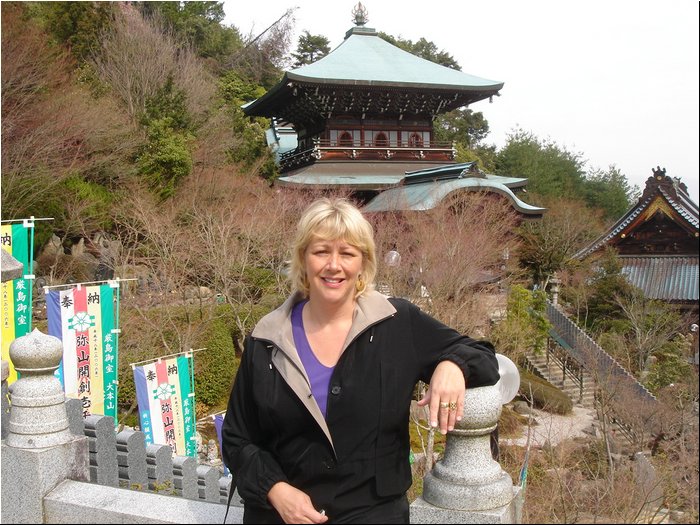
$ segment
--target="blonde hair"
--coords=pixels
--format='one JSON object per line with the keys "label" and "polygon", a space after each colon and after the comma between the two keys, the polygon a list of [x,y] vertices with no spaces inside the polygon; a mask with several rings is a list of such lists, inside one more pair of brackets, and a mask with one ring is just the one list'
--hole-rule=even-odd
{"label": "blonde hair", "polygon": [[377,268],[376,253],[373,229],[371,225],[357,208],[346,199],[338,198],[321,198],[311,203],[303,213],[297,225],[297,232],[292,251],[292,258],[290,272],[290,278],[294,290],[302,293],[307,298],[309,294],[309,283],[306,275],[305,264],[305,253],[310,243],[316,239],[329,240],[343,240],[361,251],[363,256],[363,266],[355,298],[361,296],[365,291],[373,289]]}

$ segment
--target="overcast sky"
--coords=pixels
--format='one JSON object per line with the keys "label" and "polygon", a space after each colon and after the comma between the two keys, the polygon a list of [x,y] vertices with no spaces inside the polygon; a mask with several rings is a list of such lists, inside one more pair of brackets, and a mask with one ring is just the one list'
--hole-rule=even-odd
{"label": "overcast sky", "polygon": [[[587,159],[586,170],[605,169],[615,164],[632,184],[642,188],[656,165],[666,168],[668,175],[681,178],[698,204],[699,146],[699,59],[698,0],[589,0],[581,3],[558,0],[487,0],[473,1],[441,0],[365,0],[369,20],[368,27],[410,40],[428,39],[455,58],[465,73],[504,82],[500,97],[470,105],[471,110],[483,112],[492,130],[485,141],[502,148],[508,134],[519,127]],[[295,50],[298,34],[305,30],[328,37],[334,49],[353,25],[351,11],[357,2],[344,0],[267,0],[263,2],[226,0],[226,23],[235,25],[244,34],[261,32],[295,4],[295,34],[291,48]]]}

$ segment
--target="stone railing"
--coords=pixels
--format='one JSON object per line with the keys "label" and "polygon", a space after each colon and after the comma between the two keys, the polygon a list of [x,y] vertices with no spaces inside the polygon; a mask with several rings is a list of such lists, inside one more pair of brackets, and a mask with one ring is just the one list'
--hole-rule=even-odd
{"label": "stone railing", "polygon": [[[61,340],[35,331],[12,342],[10,356],[21,377],[11,386],[9,420],[3,422],[1,503],[3,523],[223,523],[230,482],[214,466],[198,465],[195,458],[173,456],[168,446],[146,445],[143,433],[133,430],[115,432],[112,417],[90,416],[83,420],[78,400],[66,401],[59,382],[53,373],[62,358]],[[520,490],[491,456],[489,437],[500,416],[500,390],[496,387],[468,389],[465,398],[465,417],[447,437],[445,456],[425,479],[423,496],[411,505],[411,523],[520,523]],[[239,498],[234,495],[227,523],[242,523],[243,513]],[[7,408],[7,399],[3,398],[3,414]]]}

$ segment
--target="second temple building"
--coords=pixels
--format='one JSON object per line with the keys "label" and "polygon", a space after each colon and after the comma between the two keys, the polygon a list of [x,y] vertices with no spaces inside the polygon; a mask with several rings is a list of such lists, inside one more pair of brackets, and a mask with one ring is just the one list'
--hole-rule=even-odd
{"label": "second temple building", "polygon": [[355,26],[348,30],[342,43],[327,55],[314,63],[286,72],[281,80],[263,96],[242,107],[247,116],[270,117],[272,125],[267,134],[267,142],[275,154],[281,174],[277,184],[300,188],[341,188],[351,191],[365,203],[367,212],[432,209],[451,193],[458,191],[487,191],[507,199],[522,218],[540,218],[546,209],[525,204],[515,193],[528,183],[524,178],[498,176],[482,172],[475,162],[457,163],[454,144],[436,142],[433,125],[436,116],[498,95],[504,83],[478,77],[425,60],[401,49],[382,39],[376,30],[366,27],[367,14],[361,3],[353,11]]}

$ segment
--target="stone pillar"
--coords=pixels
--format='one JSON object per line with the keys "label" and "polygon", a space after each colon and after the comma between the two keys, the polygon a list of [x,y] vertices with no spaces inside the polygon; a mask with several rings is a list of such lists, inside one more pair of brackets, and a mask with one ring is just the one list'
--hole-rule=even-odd
{"label": "stone pillar", "polygon": [[498,386],[467,389],[465,396],[464,418],[455,425],[455,429],[447,434],[444,457],[424,478],[422,497],[417,498],[411,506],[411,523],[520,523],[519,487],[515,487],[510,477],[493,458],[490,445],[490,434],[496,427],[501,411],[501,393]]}
{"label": "stone pillar", "polygon": [[10,347],[10,358],[21,376],[12,386],[11,405],[7,437],[2,446],[2,521],[10,523],[28,522],[43,523],[43,497],[65,479],[89,481],[88,458],[88,443],[86,437],[73,435],[70,431],[65,404],[65,397],[59,381],[53,374],[58,367],[62,356],[62,344],[57,338],[45,335],[36,330],[15,340]]}
{"label": "stone pillar", "polygon": [[220,473],[217,468],[206,465],[198,465],[196,469],[198,480],[198,493],[199,499],[212,502],[218,502],[220,499],[220,490],[219,483]]}
{"label": "stone pillar", "polygon": [[0,428],[1,436],[4,441],[8,434],[9,414],[10,409],[9,402],[8,385],[7,380],[9,376],[9,362],[2,360],[2,367],[1,406],[1,417]]}
{"label": "stone pillar", "polygon": [[[0,249],[1,260],[0,265],[0,278],[3,283],[22,277],[24,274],[24,265],[3,249]],[[2,390],[1,394],[2,398],[0,404],[2,412],[2,417],[0,425],[1,436],[3,440],[8,436],[9,413],[8,385],[7,380],[9,376],[9,362],[2,359]]]}
{"label": "stone pillar", "polygon": [[554,306],[558,305],[558,300],[560,289],[561,280],[555,276],[550,279],[550,285],[551,301]]}
{"label": "stone pillar", "polygon": [[184,456],[175,456],[172,458],[173,464],[173,481],[176,495],[189,499],[199,499],[199,490],[197,468],[197,462],[195,458]]}
{"label": "stone pillar", "polygon": [[142,490],[148,486],[147,459],[145,440],[145,434],[140,431],[127,429],[120,432],[116,435],[116,440],[117,456],[120,486]]}
{"label": "stone pillar", "polygon": [[85,418],[85,434],[88,439],[90,451],[89,459],[90,477],[91,482],[103,485],[119,487],[119,469],[117,455],[117,446],[114,420],[111,416],[97,415],[90,415]]}
{"label": "stone pillar", "polygon": [[173,480],[173,469],[172,450],[169,445],[150,444],[146,446],[146,458],[149,489],[159,492],[175,494]]}

